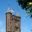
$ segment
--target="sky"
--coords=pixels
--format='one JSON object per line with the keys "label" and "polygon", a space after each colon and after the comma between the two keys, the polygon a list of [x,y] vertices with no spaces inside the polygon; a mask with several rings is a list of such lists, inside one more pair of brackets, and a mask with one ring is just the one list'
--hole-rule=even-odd
{"label": "sky", "polygon": [[9,7],[13,9],[14,10],[14,14],[15,16],[18,12],[21,18],[21,22],[20,20],[21,24],[20,22],[21,26],[21,32],[32,32],[30,31],[31,29],[31,21],[32,21],[30,17],[26,12],[25,10],[24,10],[19,6],[17,1],[15,0],[0,0],[0,32],[6,32],[6,14],[5,14],[7,10]]}

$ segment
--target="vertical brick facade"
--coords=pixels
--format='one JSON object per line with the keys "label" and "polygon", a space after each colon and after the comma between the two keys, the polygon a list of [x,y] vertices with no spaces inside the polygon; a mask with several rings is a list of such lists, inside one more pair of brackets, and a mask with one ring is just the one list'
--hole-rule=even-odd
{"label": "vertical brick facade", "polygon": [[16,16],[14,18],[14,31],[16,32],[20,32],[20,17]]}
{"label": "vertical brick facade", "polygon": [[12,32],[12,13],[8,12],[6,14],[6,32]]}
{"label": "vertical brick facade", "polygon": [[22,19],[18,16],[12,16],[12,13],[8,12],[6,14],[6,32],[20,32],[20,19]]}

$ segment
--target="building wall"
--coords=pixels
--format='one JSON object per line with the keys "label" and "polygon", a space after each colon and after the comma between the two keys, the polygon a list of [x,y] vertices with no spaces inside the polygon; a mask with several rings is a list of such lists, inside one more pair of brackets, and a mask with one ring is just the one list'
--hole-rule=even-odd
{"label": "building wall", "polygon": [[6,32],[20,32],[20,19],[22,19],[18,16],[12,16],[12,13],[8,12],[7,14],[6,12]]}
{"label": "building wall", "polygon": [[9,11],[7,14],[6,12],[6,32],[12,32],[12,15]]}
{"label": "building wall", "polygon": [[14,32],[20,32],[20,18],[17,16],[15,16],[14,19]]}

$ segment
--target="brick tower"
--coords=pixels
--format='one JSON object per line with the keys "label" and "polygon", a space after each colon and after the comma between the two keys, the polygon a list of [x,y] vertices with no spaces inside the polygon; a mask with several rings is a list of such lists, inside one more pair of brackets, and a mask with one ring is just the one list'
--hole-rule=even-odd
{"label": "brick tower", "polygon": [[20,21],[21,17],[19,16],[12,15],[12,13],[8,11],[6,14],[6,32],[20,32]]}
{"label": "brick tower", "polygon": [[21,17],[19,16],[14,16],[14,32],[20,32],[20,21]]}
{"label": "brick tower", "polygon": [[12,32],[12,13],[8,12],[6,14],[6,32]]}

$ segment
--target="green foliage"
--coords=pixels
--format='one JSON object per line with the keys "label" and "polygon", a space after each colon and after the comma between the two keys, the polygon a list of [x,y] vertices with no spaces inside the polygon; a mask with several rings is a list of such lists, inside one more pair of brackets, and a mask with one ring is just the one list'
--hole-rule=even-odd
{"label": "green foliage", "polygon": [[30,8],[32,6],[30,5],[26,5],[30,3],[28,2],[32,2],[32,0],[18,0],[18,4],[21,5],[22,8],[25,9],[25,10]]}
{"label": "green foliage", "polygon": [[[26,13],[30,13],[28,14],[32,15],[32,0],[17,0],[18,4],[24,9],[29,12]],[[29,8],[30,8],[30,9],[29,10]]]}

